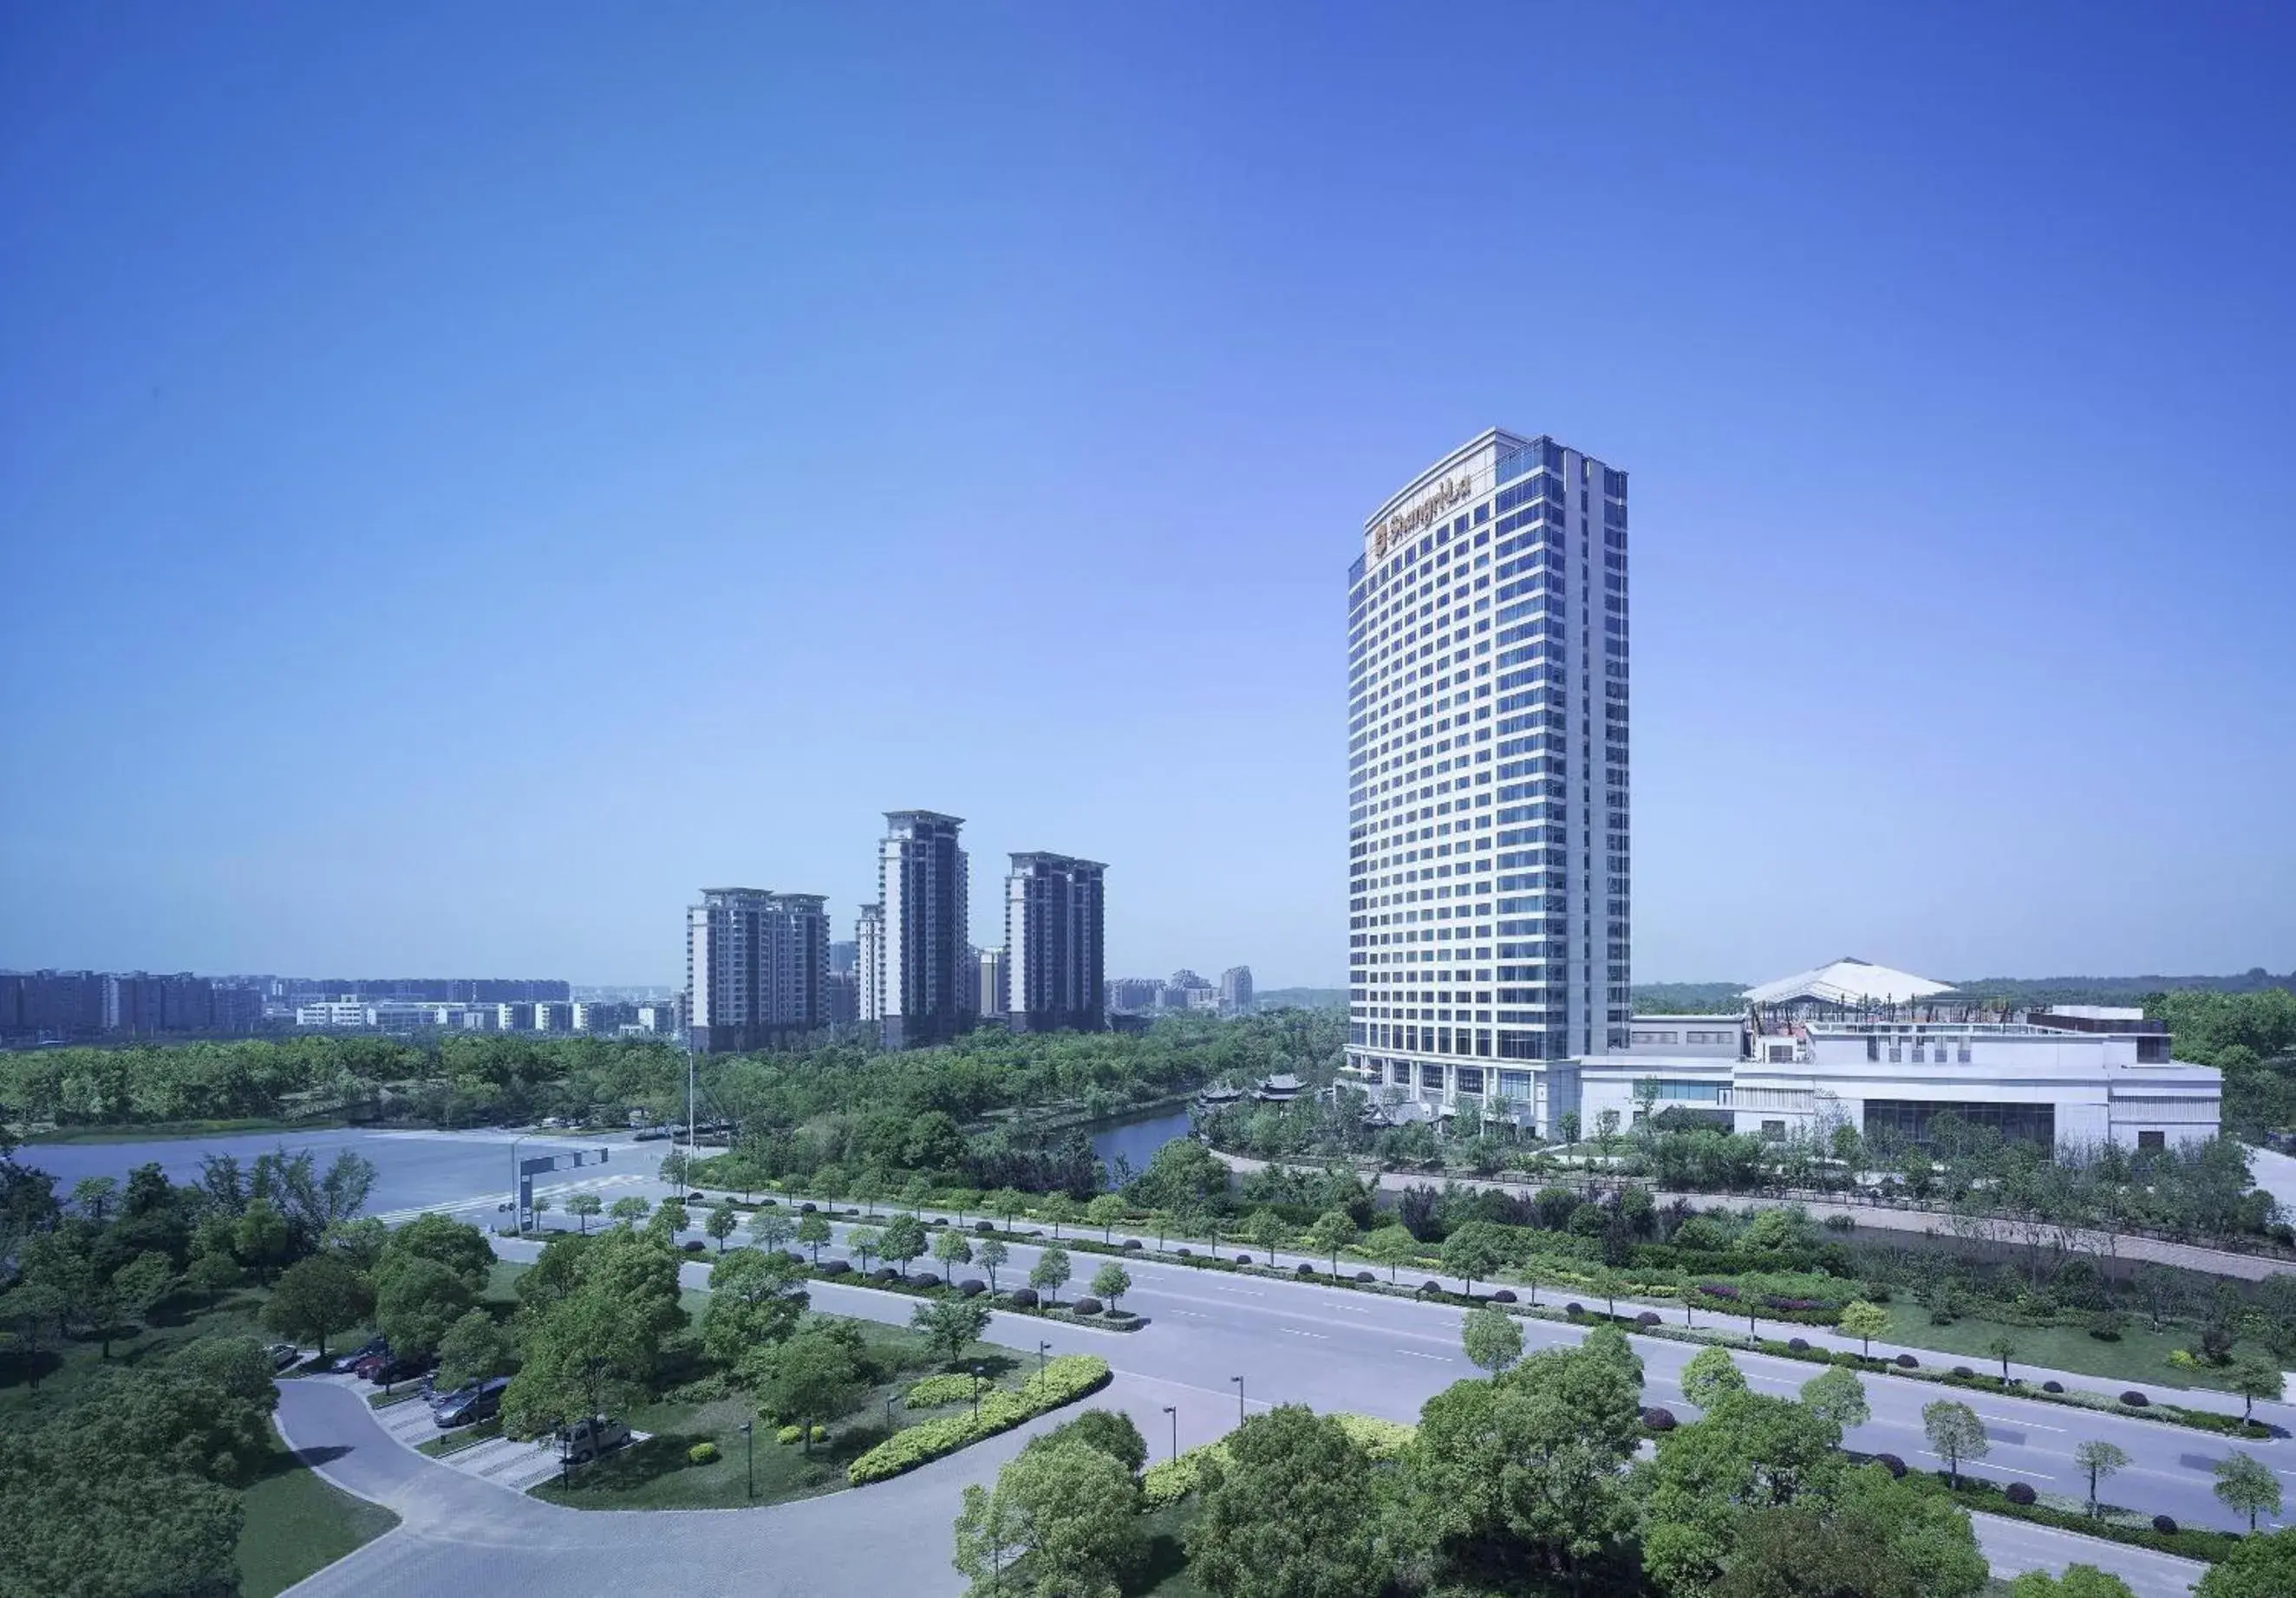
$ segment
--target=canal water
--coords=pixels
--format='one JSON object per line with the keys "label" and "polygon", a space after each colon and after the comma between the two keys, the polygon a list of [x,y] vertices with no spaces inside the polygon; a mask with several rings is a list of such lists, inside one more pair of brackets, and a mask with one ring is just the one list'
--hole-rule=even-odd
{"label": "canal water", "polygon": [[1134,1175],[1144,1170],[1156,1151],[1170,1141],[1189,1135],[1193,1125],[1187,1109],[1160,1110],[1145,1116],[1104,1124],[1093,1130],[1090,1140],[1095,1156],[1113,1168],[1119,1156],[1128,1161]]}

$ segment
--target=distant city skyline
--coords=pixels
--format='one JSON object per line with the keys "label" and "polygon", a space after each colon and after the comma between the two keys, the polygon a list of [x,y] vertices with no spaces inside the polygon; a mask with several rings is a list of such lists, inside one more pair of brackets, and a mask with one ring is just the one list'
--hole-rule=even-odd
{"label": "distant city skyline", "polygon": [[[969,925],[993,938],[1006,851],[1054,848],[1111,863],[1106,969],[1154,972],[1232,949],[1267,987],[1341,986],[1348,965],[1338,660],[1353,528],[1408,475],[1496,419],[1579,442],[1634,473],[1634,978],[1757,980],[1851,953],[1929,973],[2222,972],[2296,964],[2296,652],[2288,646],[2296,409],[2288,8],[1903,8],[1626,10],[1545,15],[1469,4],[1438,28],[1393,7],[979,9],[725,8],[682,31],[634,9],[554,13],[548,45],[500,12],[17,7],[0,62],[0,539],[8,578],[0,676],[15,688],[0,766],[0,965],[111,970],[545,971],[581,983],[677,983],[684,908],[705,882],[825,894],[836,937],[850,938],[882,810],[918,804],[972,818]],[[1521,98],[1478,91],[1464,37],[1573,63]]]}

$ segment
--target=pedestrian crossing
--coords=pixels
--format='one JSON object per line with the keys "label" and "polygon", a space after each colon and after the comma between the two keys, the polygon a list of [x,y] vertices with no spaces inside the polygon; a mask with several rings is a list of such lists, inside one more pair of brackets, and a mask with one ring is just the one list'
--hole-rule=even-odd
{"label": "pedestrian crossing", "polygon": [[[496,1213],[510,1201],[506,1188],[441,1203],[407,1207],[379,1213],[377,1217],[389,1225],[398,1225],[427,1213],[463,1216]],[[657,1181],[657,1177],[636,1172],[623,1172],[534,1186],[534,1196],[550,1199],[554,1210],[563,1211],[565,1199],[582,1192],[603,1192]]]}

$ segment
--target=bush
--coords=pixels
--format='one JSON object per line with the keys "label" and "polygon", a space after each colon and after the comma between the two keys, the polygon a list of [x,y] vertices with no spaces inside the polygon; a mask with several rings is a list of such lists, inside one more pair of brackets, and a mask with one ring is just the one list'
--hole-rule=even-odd
{"label": "bush", "polygon": [[988,1220],[984,1219],[975,1223],[974,1229],[978,1234],[993,1235],[995,1229],[994,1223]]}
{"label": "bush", "polygon": [[1218,1459],[1224,1463],[1228,1457],[1224,1443],[1215,1442],[1191,1449],[1172,1459],[1148,1468],[1141,1479],[1145,1507],[1152,1511],[1167,1507],[1193,1492],[1199,1484],[1201,1467],[1206,1459]]}
{"label": "bush", "polygon": [[1907,1466],[1901,1458],[1892,1454],[1885,1453],[1874,1455],[1873,1462],[1889,1471],[1893,1478],[1901,1479],[1906,1474]]}
{"label": "bush", "polygon": [[1952,1368],[1952,1375],[1958,1379],[1966,1381],[1974,1378],[1975,1373],[1972,1368],[1965,1365],[1956,1365]]}
{"label": "bush", "polygon": [[849,1483],[858,1486],[889,1479],[1084,1397],[1107,1384],[1111,1375],[1107,1361],[1093,1356],[1068,1355],[1054,1357],[1040,1372],[1026,1377],[1017,1392],[1001,1389],[983,1394],[977,1415],[963,1412],[901,1430],[857,1457],[847,1470]]}
{"label": "bush", "polygon": [[2037,1496],[2034,1489],[2027,1483],[2020,1481],[2010,1484],[2004,1494],[2009,1503],[2022,1506],[2033,1504]]}
{"label": "bush", "polygon": [[1121,1247],[1126,1250],[1140,1250],[1144,1247],[1138,1239],[1127,1239]]}
{"label": "bush", "polygon": [[1099,1299],[1087,1295],[1075,1299],[1070,1307],[1073,1314],[1082,1316],[1096,1315],[1101,1314],[1103,1307]]}
{"label": "bush", "polygon": [[1655,1312],[1646,1310],[1638,1314],[1636,1318],[1637,1325],[1644,1327],[1657,1326],[1661,1319]]}
{"label": "bush", "polygon": [[931,1289],[939,1286],[939,1277],[931,1272],[919,1274],[907,1279],[911,1285],[918,1288]]}
{"label": "bush", "polygon": [[1302,1261],[1295,1266],[1295,1274],[1303,1277],[1311,1277],[1316,1274],[1312,1263]]}
{"label": "bush", "polygon": [[1583,1305],[1576,1301],[1566,1303],[1564,1313],[1569,1319],[1577,1320],[1583,1317],[1586,1312]]}
{"label": "bush", "polygon": [[1235,1256],[1235,1263],[1242,1266],[1248,1266],[1252,1263],[1250,1256],[1247,1253],[1240,1253]]}
{"label": "bush", "polygon": [[1807,1353],[1811,1346],[1807,1340],[1798,1336],[1788,1340],[1788,1348],[1796,1355]]}
{"label": "bush", "polygon": [[1369,1271],[1359,1271],[1355,1274],[1353,1280],[1359,1284],[1374,1284],[1376,1281],[1375,1274]]}
{"label": "bush", "polygon": [[687,1241],[681,1245],[682,1251],[689,1255],[698,1256],[705,1253],[706,1246],[700,1239]]}
{"label": "bush", "polygon": [[1423,1295],[1436,1295],[1443,1291],[1439,1282],[1431,1279],[1423,1281],[1419,1291]]}
{"label": "bush", "polygon": [[1038,1295],[1033,1289],[1023,1287],[1013,1290],[1004,1296],[1011,1306],[1017,1308],[1034,1308],[1039,1304]]}
{"label": "bush", "polygon": [[792,1424],[780,1427],[775,1433],[777,1441],[783,1445],[795,1445],[803,1441],[804,1432],[800,1426]]}
{"label": "bush", "polygon": [[817,1205],[812,1201],[805,1201],[800,1206],[801,1213],[810,1214],[817,1212]]}
{"label": "bush", "polygon": [[980,1279],[969,1278],[957,1284],[957,1291],[961,1296],[968,1299],[978,1295],[987,1291],[987,1283]]}
{"label": "bush", "polygon": [[938,1374],[922,1379],[912,1385],[904,1397],[904,1406],[912,1409],[925,1409],[939,1407],[955,1403],[970,1403],[974,1390],[974,1381],[971,1376],[960,1374]]}
{"label": "bush", "polygon": [[2152,1517],[2152,1525],[2156,1532],[2165,1536],[2175,1536],[2179,1529],[2178,1523],[2171,1517],[2165,1514],[2160,1514]]}
{"label": "bush", "polygon": [[1496,1304],[1512,1304],[1518,1301],[1517,1297],[1511,1290],[1500,1289],[1490,1294],[1490,1301]]}
{"label": "bush", "polygon": [[2046,1381],[2042,1384],[2042,1391],[2053,1394],[2062,1394],[2065,1390],[2062,1382],[2053,1379]]}
{"label": "bush", "polygon": [[1341,1411],[1332,1416],[1355,1444],[1375,1463],[1398,1457],[1416,1435],[1416,1426]]}
{"label": "bush", "polygon": [[1900,1368],[1914,1369],[1918,1367],[1918,1361],[1915,1356],[1909,1353],[1902,1353],[1896,1356],[1895,1362]]}
{"label": "bush", "polygon": [[1182,1259],[1188,1259],[1193,1258],[1193,1252],[1188,1247],[1181,1246],[1175,1250],[1176,1258]]}
{"label": "bush", "polygon": [[2140,1390],[2131,1389],[2121,1393],[2120,1397],[2121,1403],[2131,1407],[2145,1407],[2149,1403],[2149,1397]]}
{"label": "bush", "polygon": [[892,1282],[898,1278],[899,1273],[890,1266],[881,1266],[870,1273],[870,1279],[878,1282]]}
{"label": "bush", "polygon": [[1668,1432],[1675,1429],[1677,1423],[1677,1418],[1670,1410],[1661,1407],[1646,1407],[1642,1413],[1642,1422],[1645,1430],[1653,1433]]}
{"label": "bush", "polygon": [[715,1442],[705,1440],[693,1445],[687,1450],[687,1459],[691,1465],[706,1465],[718,1459],[718,1450]]}
{"label": "bush", "polygon": [[842,1258],[837,1258],[824,1263],[819,1268],[820,1274],[826,1276],[836,1276],[852,1273],[853,1267],[849,1261]]}

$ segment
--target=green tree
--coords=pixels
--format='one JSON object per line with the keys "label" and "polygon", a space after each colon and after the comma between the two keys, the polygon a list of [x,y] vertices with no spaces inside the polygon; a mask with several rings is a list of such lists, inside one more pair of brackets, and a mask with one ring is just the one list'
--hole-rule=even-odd
{"label": "green tree", "polygon": [[905,1279],[907,1266],[925,1253],[927,1247],[926,1230],[914,1214],[895,1214],[883,1227],[880,1250],[887,1263],[893,1265]]}
{"label": "green tree", "polygon": [[1471,1221],[1458,1227],[1443,1242],[1439,1258],[1446,1272],[1463,1280],[1467,1292],[1472,1295],[1475,1280],[1489,1278],[1503,1260],[1504,1255],[1496,1228],[1488,1222]]}
{"label": "green tree", "polygon": [[1411,1262],[1417,1255],[1418,1244],[1406,1229],[1399,1225],[1390,1225],[1377,1228],[1370,1233],[1365,1243],[1365,1251],[1375,1263],[1387,1265],[1390,1272],[1390,1283],[1395,1282],[1400,1265]]}
{"label": "green tree", "polygon": [[0,1438],[0,1500],[9,1507],[0,1517],[0,1578],[11,1593],[101,1595],[227,1594],[240,1590],[236,1550],[244,1519],[242,1494],[194,1475],[166,1469],[141,1458],[88,1461],[62,1446],[62,1430],[53,1427],[36,1436]]}
{"label": "green tree", "polygon": [[1147,1463],[1147,1445],[1131,1417],[1122,1412],[1097,1408],[1086,1410],[1064,1424],[1032,1440],[1029,1446],[1038,1447],[1081,1443],[1110,1455],[1123,1465],[1128,1474],[1136,1477]]}
{"label": "green tree", "polygon": [[586,1416],[604,1414],[652,1396],[664,1345],[687,1324],[680,1299],[677,1256],[656,1237],[621,1226],[591,1239],[560,1237],[544,1251],[558,1250],[570,1266],[555,1269],[560,1292],[532,1300],[521,1345],[522,1363],[504,1397],[504,1427],[514,1436],[532,1436]]}
{"label": "green tree", "polygon": [[2194,1590],[2194,1598],[2284,1598],[2296,1589],[2296,1529],[2284,1529],[2268,1535],[2251,1535],[2233,1546],[2218,1561],[2206,1569]]}
{"label": "green tree", "polygon": [[1968,1515],[1956,1504],[1908,1481],[1895,1481],[1880,1466],[1846,1472],[1833,1493],[1780,1506],[1759,1505],[1746,1510],[1738,1526],[1728,1568],[1711,1588],[1715,1598],[1972,1598],[1985,1587],[1988,1574]]}
{"label": "green tree", "polygon": [[793,1333],[810,1299],[785,1253],[742,1249],[721,1254],[712,1266],[709,1282],[710,1293],[700,1328],[703,1351],[713,1363],[730,1370],[754,1347],[783,1340]]}
{"label": "green tree", "polygon": [[934,1190],[932,1182],[926,1176],[921,1174],[910,1176],[902,1185],[902,1201],[909,1206],[912,1217],[922,1221],[922,1211],[931,1201]]}
{"label": "green tree", "polygon": [[1336,1421],[1297,1405],[1283,1405],[1249,1419],[1226,1439],[1226,1461],[1210,1460],[1201,1470],[1201,1508],[1185,1538],[1191,1578],[1217,1598],[1331,1598],[1378,1592],[1393,1571],[1394,1559],[1376,1535],[1376,1503],[1369,1461]]}
{"label": "green tree", "polygon": [[685,1204],[675,1198],[660,1203],[647,1224],[649,1228],[660,1233],[666,1242],[675,1243],[678,1237],[691,1224],[691,1215]]}
{"label": "green tree", "polygon": [[1086,1210],[1086,1218],[1091,1224],[1103,1225],[1104,1242],[1112,1242],[1112,1228],[1126,1217],[1127,1207],[1120,1195],[1111,1192],[1095,1196],[1087,1205]]}
{"label": "green tree", "polygon": [[608,1211],[614,1220],[626,1227],[634,1227],[646,1217],[652,1207],[650,1200],[639,1195],[627,1195],[614,1200]]}
{"label": "green tree", "polygon": [[990,1293],[997,1292],[996,1276],[998,1269],[1006,1263],[1010,1254],[1006,1246],[1002,1241],[991,1236],[979,1245],[977,1258],[988,1275]]}
{"label": "green tree", "polygon": [[1866,1423],[1872,1416],[1861,1380],[1851,1371],[1840,1367],[1832,1367],[1806,1381],[1800,1389],[1800,1401],[1846,1433]]}
{"label": "green tree", "polygon": [[1889,1311],[1880,1306],[1863,1299],[1854,1299],[1843,1307],[1837,1325],[1841,1332],[1861,1339],[1864,1353],[1870,1358],[1872,1338],[1888,1332],[1891,1323]]}
{"label": "green tree", "polygon": [[1082,1439],[1048,1439],[1025,1449],[1001,1470],[994,1487],[968,1487],[955,1527],[955,1563],[980,1594],[1000,1589],[1005,1566],[1021,1561],[1034,1590],[1046,1595],[1113,1593],[1139,1566],[1144,1550],[1136,1485],[1120,1461]]}
{"label": "green tree", "polygon": [[230,1245],[241,1262],[255,1272],[258,1283],[268,1283],[274,1270],[285,1263],[293,1247],[292,1233],[284,1217],[267,1200],[251,1199],[233,1225]]}
{"label": "green tree", "polygon": [[376,1294],[374,1318],[396,1356],[422,1363],[438,1349],[449,1327],[472,1307],[474,1295],[464,1279],[447,1265],[425,1256],[402,1261],[381,1277]]}
{"label": "green tree", "polygon": [[1089,1283],[1093,1293],[1104,1300],[1111,1310],[1116,1309],[1122,1297],[1130,1291],[1133,1284],[1131,1277],[1123,1264],[1111,1259],[1097,1269]]}
{"label": "green tree", "polygon": [[1999,1361],[2002,1367],[2002,1378],[2005,1384],[2009,1381],[2011,1362],[2018,1351],[2019,1345],[2014,1338],[2005,1332],[1989,1339],[1985,1348],[1988,1356]]}
{"label": "green tree", "polygon": [[117,1201],[119,1185],[118,1178],[107,1176],[83,1177],[73,1185],[70,1202],[82,1217],[99,1227],[105,1224]]}
{"label": "green tree", "polygon": [[1062,1225],[1074,1223],[1077,1217],[1077,1206],[1066,1192],[1055,1192],[1045,1195],[1037,1207],[1038,1215],[1051,1226],[1054,1238],[1059,1239]]}
{"label": "green tree", "polygon": [[99,1291],[97,1325],[102,1357],[108,1359],[110,1341],[130,1323],[142,1321],[175,1287],[176,1279],[168,1257],[155,1250],[144,1250],[118,1268]]}
{"label": "green tree", "polygon": [[954,1366],[961,1361],[966,1348],[980,1340],[989,1324],[991,1312],[988,1307],[975,1299],[946,1297],[930,1299],[916,1306],[910,1323]]}
{"label": "green tree", "polygon": [[1643,1546],[1644,1568],[1665,1593],[1708,1593],[1728,1568],[1747,1518],[1755,1512],[1793,1504],[1807,1496],[1823,1502],[1841,1470],[1839,1428],[1803,1405],[1747,1392],[1725,1392],[1701,1421],[1660,1436],[1651,1468]]}
{"label": "green tree", "polygon": [[1462,1347],[1472,1364],[1494,1375],[1502,1374],[1522,1357],[1524,1341],[1521,1324],[1515,1316],[1489,1305],[1471,1309],[1462,1321]]}
{"label": "green tree", "polygon": [[1065,1250],[1055,1245],[1043,1249],[1036,1264],[1031,1269],[1029,1279],[1030,1286],[1044,1295],[1047,1303],[1057,1304],[1057,1292],[1070,1278],[1071,1267],[1069,1255]]}
{"label": "green tree", "polygon": [[449,1392],[510,1372],[516,1363],[516,1346],[507,1331],[485,1308],[474,1307],[465,1312],[448,1329],[439,1347],[439,1364],[433,1379],[435,1389]]}
{"label": "green tree", "polygon": [[1923,1405],[1923,1415],[1925,1434],[1933,1452],[1947,1463],[1953,1485],[1959,1487],[1959,1469],[1964,1461],[1983,1458],[1989,1451],[1989,1443],[1980,1420],[1970,1405],[1957,1401],[1942,1399]]}
{"label": "green tree", "polygon": [[805,1213],[798,1222],[795,1233],[796,1242],[808,1250],[813,1265],[818,1266],[821,1248],[832,1241],[832,1232],[827,1218],[816,1211]]}
{"label": "green tree", "polygon": [[385,1287],[394,1272],[414,1260],[431,1260],[453,1272],[473,1296],[486,1290],[496,1258],[487,1235],[477,1227],[434,1212],[419,1216],[391,1233],[380,1256],[374,1272],[378,1291]]}
{"label": "green tree", "polygon": [[315,1343],[319,1357],[325,1358],[330,1337],[362,1323],[374,1307],[374,1289],[371,1278],[341,1256],[324,1251],[298,1262],[282,1274],[261,1313],[265,1326],[291,1341]]}
{"label": "green tree", "polygon": [[1270,1266],[1278,1265],[1277,1250],[1288,1237],[1290,1230],[1281,1217],[1271,1209],[1261,1209],[1253,1213],[1245,1225],[1242,1233],[1244,1239],[1265,1250]]}
{"label": "green tree", "polygon": [[848,1413],[866,1389],[851,1345],[824,1329],[804,1329],[783,1342],[753,1350],[742,1361],[741,1375],[757,1392],[768,1419],[791,1421],[804,1427],[804,1450],[810,1453],[813,1429]]}
{"label": "green tree", "polygon": [[1711,1409],[1726,1397],[1747,1392],[1747,1381],[1725,1348],[1707,1348],[1695,1354],[1685,1364],[1679,1383],[1684,1397],[1703,1410]]}
{"label": "green tree", "polygon": [[882,1245],[882,1233],[881,1229],[869,1226],[857,1226],[848,1229],[847,1248],[849,1254],[859,1262],[860,1268],[865,1274],[869,1270],[871,1258],[878,1254]]}
{"label": "green tree", "polygon": [[748,1235],[758,1247],[771,1251],[784,1251],[795,1234],[797,1224],[777,1209],[760,1209],[753,1215],[747,1227]]}
{"label": "green tree", "polygon": [[2094,1517],[2100,1512],[2099,1495],[2100,1484],[2129,1464],[2131,1457],[2118,1446],[2109,1441],[2092,1439],[2076,1445],[2073,1455],[2075,1464],[2087,1474],[2088,1482],[2088,1513]]}
{"label": "green tree", "polygon": [[955,1274],[956,1267],[972,1262],[973,1248],[962,1233],[953,1227],[941,1229],[932,1239],[931,1254],[944,1267],[944,1276],[947,1285],[953,1288],[955,1284]]}
{"label": "green tree", "polygon": [[586,1236],[588,1219],[600,1214],[603,1208],[603,1202],[599,1195],[594,1192],[577,1192],[569,1199],[566,1206],[568,1212],[578,1217],[581,1233]]}
{"label": "green tree", "polygon": [[721,1202],[709,1211],[705,1225],[706,1233],[716,1242],[720,1257],[725,1253],[726,1241],[740,1225],[738,1213],[729,1202]]}
{"label": "green tree", "polygon": [[1005,1229],[1010,1230],[1013,1220],[1026,1209],[1026,1197],[1012,1186],[1004,1186],[995,1191],[984,1200],[984,1206],[990,1214],[1002,1217],[1005,1224]]}
{"label": "green tree", "polygon": [[2281,1397],[2285,1382],[2282,1372],[2270,1363],[2251,1356],[2236,1361],[2229,1374],[2231,1389],[2244,1399],[2243,1420],[2253,1421],[2253,1403],[2259,1399],[2276,1400]]}
{"label": "green tree", "polygon": [[2210,1466],[2216,1479],[2215,1496],[2234,1512],[2247,1515],[2251,1534],[2255,1533],[2260,1514],[2278,1515],[2283,1505],[2282,1493],[2276,1472],[2251,1455],[2236,1450]]}
{"label": "green tree", "polygon": [[873,1217],[875,1204],[886,1197],[886,1184],[882,1174],[873,1169],[865,1169],[851,1181],[849,1196],[852,1201],[862,1204],[867,1215]]}
{"label": "green tree", "polygon": [[1317,1251],[1329,1258],[1333,1277],[1339,1274],[1338,1258],[1341,1251],[1354,1245],[1358,1236],[1358,1229],[1350,1217],[1337,1209],[1323,1212],[1310,1226],[1307,1234],[1308,1241]]}

